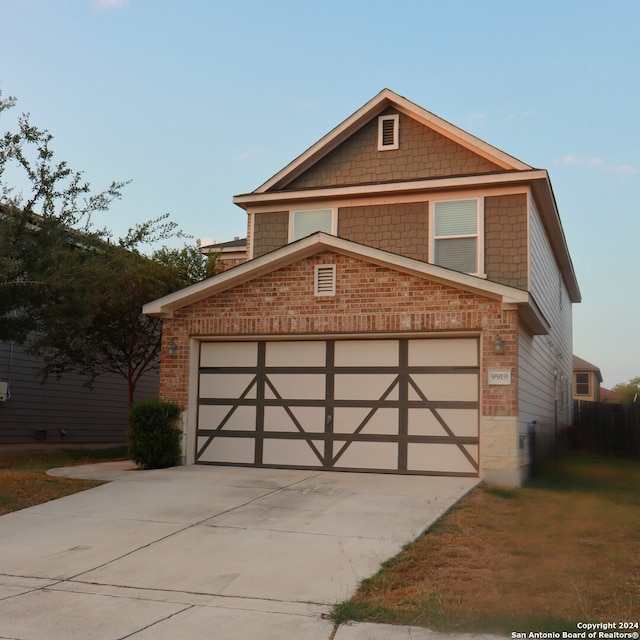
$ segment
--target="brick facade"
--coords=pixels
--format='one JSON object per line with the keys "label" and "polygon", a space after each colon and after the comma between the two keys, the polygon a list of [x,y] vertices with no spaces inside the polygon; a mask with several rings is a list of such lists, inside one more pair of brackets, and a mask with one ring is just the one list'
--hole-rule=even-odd
{"label": "brick facade", "polygon": [[[498,301],[349,257],[325,251],[177,311],[163,322],[163,358],[160,386],[161,397],[187,405],[188,396],[189,364],[189,337],[224,336],[228,337],[342,334],[429,333],[466,331],[481,334],[481,408],[484,416],[517,416],[517,311],[503,310]],[[337,292],[335,297],[316,297],[313,292],[315,264],[337,264]],[[488,368],[511,368],[514,377],[512,386],[486,386]],[[493,343],[498,334],[506,343],[506,354],[493,354]],[[166,357],[166,346],[172,342],[178,344],[178,357]]]}
{"label": "brick facade", "polygon": [[[341,186],[445,177],[490,173],[502,170],[498,166],[411,118],[400,113],[399,126],[399,150],[378,151],[378,120],[374,118],[348,139],[320,160],[310,169],[286,185],[286,190],[294,190],[334,186]],[[384,115],[396,112],[388,109]]]}

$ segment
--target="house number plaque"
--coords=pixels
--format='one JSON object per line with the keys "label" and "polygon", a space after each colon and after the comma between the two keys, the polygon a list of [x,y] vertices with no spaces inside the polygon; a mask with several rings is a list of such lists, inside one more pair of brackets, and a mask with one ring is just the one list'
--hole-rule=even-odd
{"label": "house number plaque", "polygon": [[511,385],[511,369],[488,369],[488,385]]}

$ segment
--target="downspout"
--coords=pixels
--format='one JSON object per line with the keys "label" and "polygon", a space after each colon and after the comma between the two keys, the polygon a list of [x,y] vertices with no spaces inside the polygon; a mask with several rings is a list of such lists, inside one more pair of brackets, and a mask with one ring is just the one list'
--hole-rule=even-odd
{"label": "downspout", "polygon": [[9,360],[7,374],[7,395],[6,399],[9,400],[11,399],[11,388],[12,366],[15,342],[11,341],[10,345]]}

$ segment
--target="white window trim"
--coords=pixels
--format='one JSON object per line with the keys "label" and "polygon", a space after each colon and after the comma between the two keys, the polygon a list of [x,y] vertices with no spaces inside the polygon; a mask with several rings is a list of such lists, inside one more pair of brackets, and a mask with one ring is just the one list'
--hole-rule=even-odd
{"label": "white window trim", "polygon": [[453,202],[467,200],[475,201],[477,205],[476,209],[477,213],[477,234],[453,236],[446,236],[449,238],[477,238],[477,260],[476,271],[469,274],[479,277],[486,278],[485,268],[484,209],[484,197],[478,197],[467,198],[463,197],[458,197],[456,198],[450,198],[434,200],[429,203],[429,263],[436,264],[434,261],[436,240],[435,231],[435,211],[437,202]]}
{"label": "white window trim", "polygon": [[337,224],[338,212],[337,208],[331,207],[317,207],[319,208],[307,209],[298,209],[289,211],[288,238],[288,242],[290,243],[294,241],[294,229],[295,213],[303,213],[317,211],[331,211],[331,235],[337,236]]}
{"label": "white window trim", "polygon": [[[382,115],[378,117],[378,151],[394,150],[399,148],[399,114]],[[394,142],[390,145],[383,145],[383,122],[389,120],[393,120],[393,134]]]}

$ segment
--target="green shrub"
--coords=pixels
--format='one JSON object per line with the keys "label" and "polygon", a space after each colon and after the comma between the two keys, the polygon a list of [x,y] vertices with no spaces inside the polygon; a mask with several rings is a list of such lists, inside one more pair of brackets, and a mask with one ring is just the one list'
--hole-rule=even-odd
{"label": "green shrub", "polygon": [[177,426],[181,411],[178,404],[157,399],[140,401],[132,406],[129,413],[129,451],[132,460],[141,467],[147,469],[153,469],[170,467],[179,463],[181,456],[181,446],[182,432]]}

